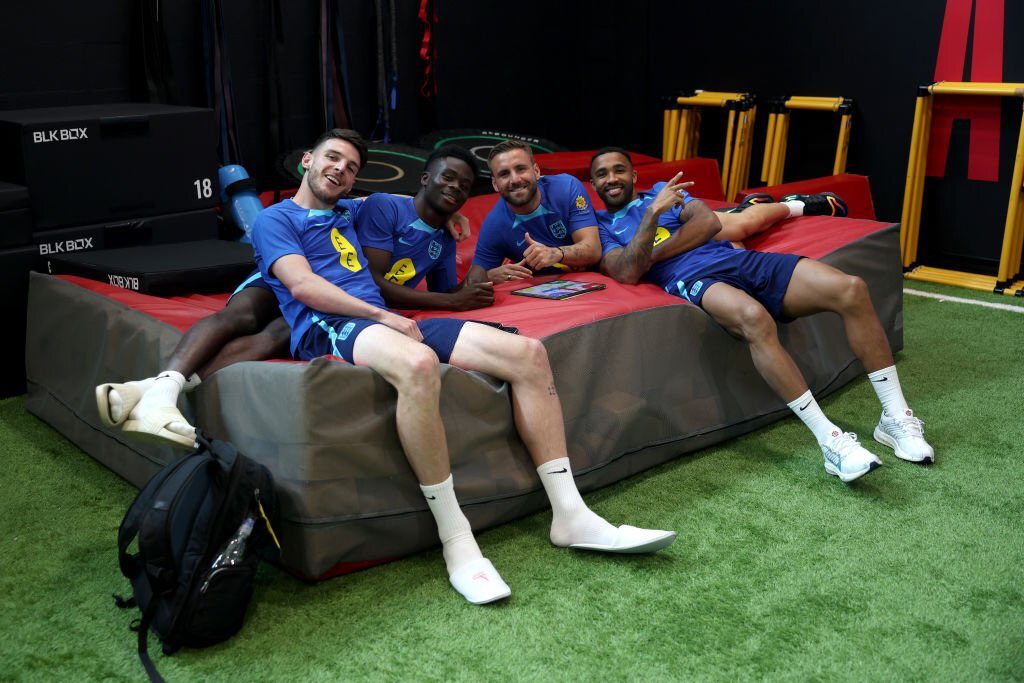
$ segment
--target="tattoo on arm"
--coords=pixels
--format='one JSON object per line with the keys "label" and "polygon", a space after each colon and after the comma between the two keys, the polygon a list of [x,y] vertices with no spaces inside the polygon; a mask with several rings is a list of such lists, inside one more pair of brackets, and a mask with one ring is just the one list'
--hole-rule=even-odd
{"label": "tattoo on arm", "polygon": [[548,394],[552,396],[553,396],[557,395],[557,391],[555,385],[553,384],[548,386]]}

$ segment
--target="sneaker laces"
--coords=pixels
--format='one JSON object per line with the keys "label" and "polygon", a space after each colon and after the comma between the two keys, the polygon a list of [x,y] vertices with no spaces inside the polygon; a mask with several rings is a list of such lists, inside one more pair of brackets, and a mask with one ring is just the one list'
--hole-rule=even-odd
{"label": "sneaker laces", "polygon": [[859,445],[858,437],[856,433],[852,432],[846,432],[832,439],[832,443],[830,446],[835,445],[834,450],[841,455],[846,456],[852,449],[852,448]]}
{"label": "sneaker laces", "polygon": [[923,438],[924,426],[924,421],[918,417],[910,415],[911,416],[900,416],[895,418],[892,425],[906,436]]}

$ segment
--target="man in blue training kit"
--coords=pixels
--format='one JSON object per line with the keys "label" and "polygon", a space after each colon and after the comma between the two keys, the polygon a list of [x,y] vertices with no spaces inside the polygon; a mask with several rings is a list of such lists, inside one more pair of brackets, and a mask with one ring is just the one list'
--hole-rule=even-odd
{"label": "man in blue training kit", "polygon": [[[596,220],[586,191],[575,177],[563,174],[541,177],[530,147],[525,143],[515,140],[506,140],[494,146],[489,153],[489,164],[492,174],[492,187],[502,195],[481,226],[469,280],[498,282],[529,277],[538,274],[549,274],[589,268],[599,263],[601,252]],[[501,265],[507,257],[512,263]]]}
{"label": "man in blue training kit", "polygon": [[[461,146],[447,145],[433,151],[426,160],[421,180],[422,186],[415,198],[378,193],[367,198],[358,213],[356,231],[374,279],[388,306],[405,309],[435,309],[464,311],[491,305],[495,299],[491,282],[458,282],[456,270],[456,242],[444,227],[465,202],[475,175],[474,157]],[[416,288],[425,278],[427,283],[427,292]],[[465,165],[472,169],[467,178]]]}
{"label": "man in blue training kit", "polygon": [[[933,463],[934,449],[924,440],[922,421],[913,415],[904,398],[886,336],[874,311],[865,281],[814,260],[788,254],[776,254],[736,249],[727,241],[713,240],[720,227],[717,215],[683,189],[680,174],[644,193],[635,192],[636,175],[627,151],[612,147],[597,151],[591,162],[592,184],[608,209],[597,212],[603,249],[601,271],[619,281],[632,284],[644,278],[701,307],[726,330],[749,345],[754,365],[765,380],[814,434],[822,450],[826,471],[847,483],[881,466],[881,460],[858,444],[856,434],[839,429],[821,411],[793,359],[779,342],[776,323],[825,311],[835,312],[842,318],[850,347],[861,361],[883,406],[882,416],[873,434],[876,440],[894,449],[898,458],[914,462]],[[807,196],[808,202],[829,200]]]}
{"label": "man in blue training kit", "polygon": [[[569,468],[561,410],[544,348],[539,341],[505,333],[487,326],[453,319],[434,319],[418,323],[389,311],[371,274],[354,227],[364,203],[344,198],[366,156],[366,145],[355,131],[334,129],[324,134],[301,160],[306,171],[297,195],[263,211],[254,223],[253,236],[257,265],[279,300],[283,314],[292,329],[291,346],[293,356],[307,360],[330,353],[376,371],[397,390],[396,427],[403,449],[436,521],[451,584],[471,603],[482,604],[506,598],[511,592],[491,563],[483,557],[454,493],[444,428],[439,411],[439,362],[492,374],[511,382],[516,423],[554,509],[550,537],[554,545],[615,552],[649,552],[668,546],[675,538],[674,532],[613,526],[586,507],[576,487]],[[472,165],[448,156],[444,163],[457,169],[445,182],[438,207],[454,212],[465,199],[472,181]]]}

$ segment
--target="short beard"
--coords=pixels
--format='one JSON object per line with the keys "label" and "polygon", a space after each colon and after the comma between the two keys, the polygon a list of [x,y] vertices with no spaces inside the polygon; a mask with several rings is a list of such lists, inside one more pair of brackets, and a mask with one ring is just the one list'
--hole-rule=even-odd
{"label": "short beard", "polygon": [[502,196],[509,205],[518,207],[521,206],[525,206],[531,203],[535,198],[539,189],[535,183],[530,192],[524,200],[518,201],[513,199],[511,190]]}
{"label": "short beard", "polygon": [[[316,199],[324,204],[334,206],[338,200],[342,198],[345,194],[344,192],[339,192],[338,196],[333,197],[326,194],[319,188],[319,184],[313,181],[313,178],[307,170],[306,178],[308,186],[311,192]],[[322,178],[322,173],[316,173]]]}
{"label": "short beard", "polygon": [[614,212],[619,210],[628,205],[633,200],[634,190],[634,186],[631,184],[625,184],[623,187],[623,192],[621,200],[617,202],[609,200],[607,197],[602,195],[601,198],[605,205],[607,210]]}

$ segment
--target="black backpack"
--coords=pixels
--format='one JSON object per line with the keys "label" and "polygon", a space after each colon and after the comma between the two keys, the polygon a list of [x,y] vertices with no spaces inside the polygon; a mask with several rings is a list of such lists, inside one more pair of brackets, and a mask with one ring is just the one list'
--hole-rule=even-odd
{"label": "black backpack", "polygon": [[[198,449],[169,463],[146,484],[134,501],[121,524],[118,535],[120,571],[130,580],[134,596],[126,600],[115,594],[115,603],[122,608],[138,606],[143,615],[131,628],[138,631],[138,654],[152,681],[162,680],[147,653],[147,638],[150,627],[162,641],[164,654],[170,655],[182,647],[204,647],[224,641],[240,630],[252,594],[254,579],[260,559],[275,560],[279,545],[269,522],[275,513],[273,482],[268,469],[242,455],[229,443],[206,438],[197,432]],[[240,542],[244,527],[252,528],[247,538]],[[129,553],[129,547],[137,537],[137,552]]]}

